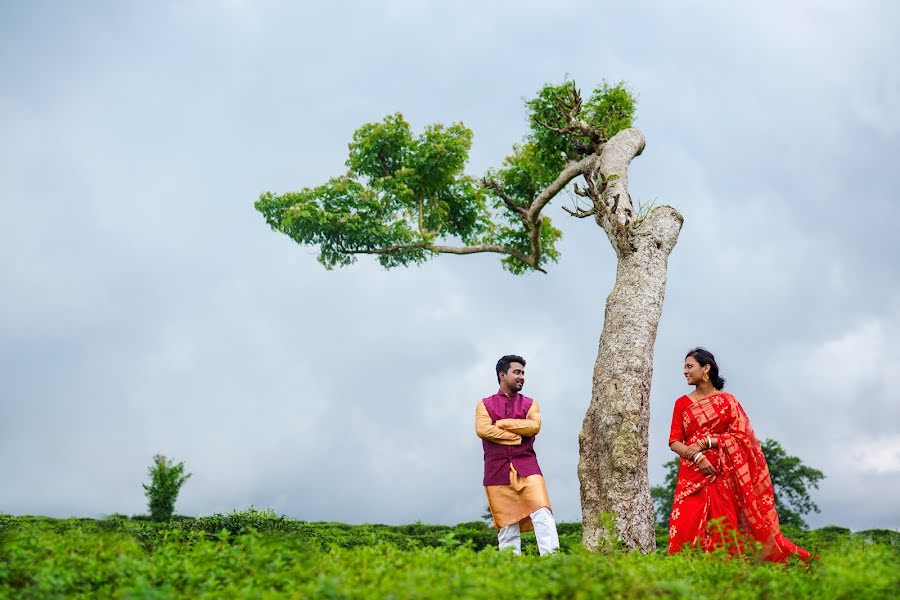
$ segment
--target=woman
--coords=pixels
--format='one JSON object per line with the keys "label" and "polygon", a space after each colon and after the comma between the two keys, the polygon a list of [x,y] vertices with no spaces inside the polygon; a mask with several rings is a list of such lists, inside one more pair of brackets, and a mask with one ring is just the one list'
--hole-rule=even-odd
{"label": "woman", "polygon": [[775,507],[773,490],[767,465],[756,436],[742,407],[732,395],[722,392],[725,381],[720,375],[714,356],[706,349],[696,348],[687,354],[683,372],[689,385],[696,386],[693,392],[676,400],[669,440],[669,447],[681,457],[670,522],[669,554],[679,552],[685,545],[698,546],[707,551],[724,546],[732,555],[743,551],[742,540],[753,539],[760,543],[764,560],[782,562],[794,554],[806,562],[810,555],[782,535]]}

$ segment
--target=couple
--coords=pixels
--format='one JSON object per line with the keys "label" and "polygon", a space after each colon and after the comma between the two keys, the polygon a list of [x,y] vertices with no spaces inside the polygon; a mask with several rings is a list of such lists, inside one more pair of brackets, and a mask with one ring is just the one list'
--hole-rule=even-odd
{"label": "couple", "polygon": [[[670,448],[681,457],[670,524],[669,555],[687,546],[697,546],[707,551],[723,546],[733,553],[744,551],[741,539],[754,539],[761,545],[762,559],[783,562],[792,554],[808,561],[810,554],[781,535],[768,469],[758,441],[743,409],[734,397],[721,391],[724,385],[713,354],[698,347],[686,355],[684,369],[687,384],[695,386],[695,391],[676,400],[669,440]],[[512,547],[515,554],[521,554],[520,531],[534,529],[540,555],[550,554],[560,547],[546,487],[532,446],[541,426],[540,409],[535,401],[521,394],[525,378],[525,360],[520,356],[506,355],[497,362],[496,371],[500,388],[497,393],[480,401],[476,407],[476,434],[484,441],[484,485],[498,535],[499,549]]]}

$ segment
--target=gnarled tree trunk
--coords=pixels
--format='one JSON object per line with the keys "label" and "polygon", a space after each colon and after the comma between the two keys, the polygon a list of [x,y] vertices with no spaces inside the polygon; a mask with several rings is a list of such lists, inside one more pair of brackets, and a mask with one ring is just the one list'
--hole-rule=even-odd
{"label": "gnarled tree trunk", "polygon": [[[319,245],[319,261],[327,268],[352,264],[358,254],[375,254],[386,268],[420,263],[438,254],[464,255],[487,252],[505,255],[504,263],[512,272],[539,271],[556,256],[554,241],[560,234],[541,214],[548,203],[576,179],[584,177],[584,188],[575,183],[574,193],[590,201],[590,206],[563,207],[572,217],[593,218],[606,233],[618,258],[616,283],[607,300],[605,319],[594,373],[592,399],[581,430],[579,463],[585,546],[596,550],[605,536],[622,540],[627,547],[650,551],[654,548],[653,513],[647,474],[649,403],[654,344],[664,296],[668,257],[676,243],[683,217],[671,207],[661,206],[645,214],[637,214],[627,188],[628,166],[644,147],[644,135],[636,128],[617,130],[632,118],[635,101],[624,85],[600,86],[592,95],[587,111],[573,81],[560,86],[545,85],[535,99],[527,102],[531,132],[505,161],[503,168],[487,173],[479,184],[463,172],[471,141],[471,131],[460,124],[430,127],[424,136],[415,137],[400,113],[358,128],[349,147],[348,173],[319,186],[285,194],[264,193],[255,205],[270,226],[304,245]],[[563,168],[552,182],[545,182],[546,169]],[[605,531],[603,514],[612,514],[611,531]],[[446,245],[438,242],[452,239],[463,243]]]}
{"label": "gnarled tree trunk", "polygon": [[[580,446],[579,474],[583,519],[583,543],[588,549],[597,550],[606,539],[619,538],[627,548],[650,552],[655,548],[654,512],[649,490],[647,463],[650,388],[653,368],[654,345],[665,292],[668,258],[677,241],[683,218],[674,208],[658,206],[645,216],[635,215],[627,189],[627,169],[631,160],[643,150],[645,140],[639,130],[630,129],[621,132],[607,142],[597,162],[585,177],[588,182],[587,190],[594,204],[596,221],[606,232],[616,252],[618,261],[615,285],[607,299],[598,355],[594,370],[592,396],[579,438]],[[605,523],[611,524],[616,531],[606,531]],[[611,520],[604,521],[603,514],[610,515]]]}

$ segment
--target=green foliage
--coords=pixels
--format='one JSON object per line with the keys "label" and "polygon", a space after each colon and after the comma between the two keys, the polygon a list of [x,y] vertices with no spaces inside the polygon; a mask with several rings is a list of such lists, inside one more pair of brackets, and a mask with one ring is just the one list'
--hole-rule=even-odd
{"label": "green foliage", "polygon": [[155,455],[153,464],[148,469],[151,481],[149,485],[143,484],[148,503],[151,518],[156,521],[166,521],[173,515],[176,500],[181,487],[192,474],[184,472],[184,466],[183,462],[176,463],[162,455]]}
{"label": "green foliage", "polygon": [[[695,599],[701,597],[734,598],[782,597],[811,598],[884,598],[896,596],[900,580],[900,533],[889,531],[852,534],[838,528],[802,532],[802,543],[823,557],[811,569],[727,558],[722,554],[644,555],[616,550],[604,555],[584,552],[577,538],[552,557],[537,557],[532,535],[521,558],[496,551],[496,532],[477,522],[452,527],[417,524],[396,527],[291,521],[268,511],[251,510],[224,515],[235,525],[242,520],[241,534],[225,529],[210,533],[210,517],[176,519],[164,524],[115,516],[107,520],[6,517],[0,520],[0,597],[133,598],[275,597],[344,598],[476,598],[509,596],[528,598],[657,597]],[[562,541],[581,534],[578,523],[559,523]],[[480,530],[489,543],[479,549],[469,535]]]}
{"label": "green foliage", "polygon": [[[803,528],[808,526],[802,516],[811,512],[819,512],[819,508],[812,500],[809,494],[810,488],[818,488],[818,483],[826,476],[821,471],[807,466],[797,457],[787,455],[781,445],[773,439],[766,439],[761,444],[761,449],[766,459],[775,494],[776,508],[781,525]],[[676,456],[662,466],[666,469],[665,484],[651,488],[658,523],[666,526],[669,522],[680,459]]]}
{"label": "green foliage", "polygon": [[767,439],[762,442],[761,447],[769,468],[771,480],[775,491],[775,503],[781,525],[791,525],[799,527],[807,527],[802,515],[812,512],[820,512],[819,508],[812,500],[809,493],[809,488],[818,488],[818,484],[825,476],[823,472],[805,465],[798,457],[788,455],[776,440]]}
{"label": "green foliage", "polygon": [[632,127],[636,110],[637,99],[623,81],[611,86],[605,81],[593,91],[591,96],[584,106],[584,112],[585,120],[602,131],[605,138],[609,139],[620,131]]}
{"label": "green foliage", "polygon": [[317,187],[278,195],[264,192],[255,205],[272,228],[287,235],[299,244],[319,246],[319,261],[327,268],[352,264],[359,253],[377,253],[380,264],[386,268],[422,263],[433,255],[427,247],[440,238],[458,238],[466,244],[479,243],[490,227],[489,216],[482,190],[475,180],[463,173],[473,133],[459,122],[448,127],[439,124],[430,125],[416,137],[400,113],[386,117],[382,122],[363,125],[354,133],[347,162],[348,173]]}
{"label": "green foliage", "polygon": [[[510,226],[503,226],[497,231],[495,242],[507,247],[525,253],[527,252],[530,244],[528,232],[520,227]],[[557,262],[559,254],[555,247],[555,243],[561,238],[562,232],[552,226],[552,222],[549,216],[542,216],[540,226],[540,236],[544,250],[543,257],[544,265],[548,259]],[[506,256],[501,261],[504,269],[515,275],[520,275],[530,271],[530,266],[512,256]]]}
{"label": "green foliage", "polygon": [[553,181],[564,166],[567,159],[577,159],[579,153],[575,146],[576,140],[587,141],[583,137],[572,134],[560,133],[556,130],[566,129],[569,121],[565,111],[574,111],[576,102],[572,82],[565,81],[560,85],[546,84],[533,99],[526,101],[530,126],[530,131],[526,146],[530,146],[528,153],[530,165],[529,171],[533,174],[535,182],[539,187],[543,187]]}
{"label": "green foliage", "polygon": [[666,533],[668,530],[669,519],[671,514],[679,466],[679,457],[676,456],[662,465],[667,469],[663,486],[651,486],[651,497],[653,501],[657,518],[657,523],[666,528]]}
{"label": "green foliage", "polygon": [[[464,174],[473,132],[461,123],[429,125],[417,136],[400,113],[387,116],[381,122],[364,124],[352,135],[346,173],[323,184],[283,194],[263,193],[255,205],[270,227],[302,245],[319,247],[318,261],[328,269],[353,264],[358,254],[374,254],[385,269],[421,263],[442,251],[439,245],[459,241],[463,247],[503,253],[502,267],[517,275],[559,260],[556,242],[562,237],[548,217],[526,211],[533,201],[558,178],[568,162],[598,151],[601,141],[633,123],[636,100],[624,84],[601,84],[583,106],[572,81],[557,85],[547,84],[526,105],[530,128],[525,140],[515,147],[499,169],[489,171],[481,181]],[[579,120],[594,132],[566,132],[571,117]]]}
{"label": "green foliage", "polygon": [[[558,85],[546,84],[533,99],[526,101],[531,129],[528,141],[533,147],[539,166],[532,171],[547,184],[555,178],[567,160],[577,160],[594,149],[592,145],[607,140],[619,132],[633,125],[637,101],[624,82],[611,85],[604,81],[592,93],[588,101],[582,105],[580,95],[573,81],[567,80]],[[574,115],[597,131],[594,139],[583,131],[562,133],[568,128],[570,115]]]}

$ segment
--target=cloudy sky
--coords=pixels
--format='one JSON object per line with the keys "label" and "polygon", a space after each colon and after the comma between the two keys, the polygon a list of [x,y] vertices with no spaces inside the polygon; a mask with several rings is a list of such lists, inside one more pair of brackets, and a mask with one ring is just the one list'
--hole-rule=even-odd
{"label": "cloudy sky", "polygon": [[543,84],[572,76],[586,92],[602,80],[626,80],[639,96],[638,119],[648,146],[631,167],[633,197],[676,206],[686,221],[670,263],[668,290],[656,347],[650,446],[651,481],[661,482],[672,403],[687,390],[680,372],[684,351],[699,343],[715,351],[730,390],[742,401],[760,437],[770,437],[828,476],[813,496],[823,510],[810,524],[900,528],[900,171],[900,6],[892,2],[558,2],[322,2],[174,0],[166,2],[5,2],[0,5],[0,460],[0,512],[62,516],[145,512],[146,469],[157,451],[184,461],[193,475],[179,497],[178,512],[202,515],[255,505],[305,520],[454,523],[478,518],[484,507],[480,442],[472,431],[475,402],[497,390],[492,368],[499,355],[516,352],[528,358],[527,392],[542,404],[545,425],[536,445],[558,519],[579,520],[577,437],[590,396],[591,372],[616,261],[604,233],[591,222],[566,219],[558,199],[547,209],[564,231],[560,261],[548,273],[513,277],[491,255],[439,257],[424,266],[386,271],[366,257],[350,268],[326,272],[313,251],[269,230],[252,205],[262,191],[292,191],[342,173],[353,129],[400,110],[416,129],[429,123],[462,121],[476,132],[468,170],[475,176],[498,164],[525,132],[523,101]]}

